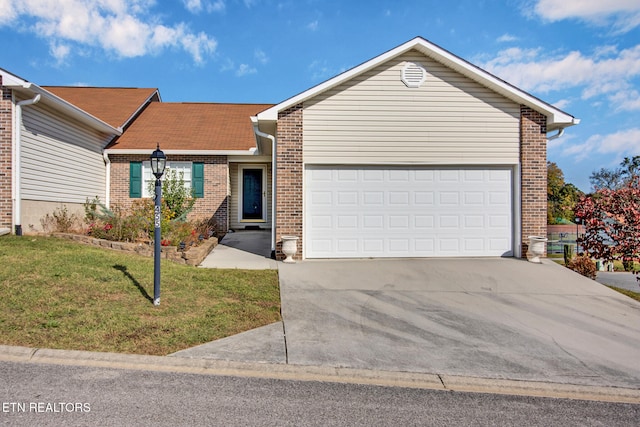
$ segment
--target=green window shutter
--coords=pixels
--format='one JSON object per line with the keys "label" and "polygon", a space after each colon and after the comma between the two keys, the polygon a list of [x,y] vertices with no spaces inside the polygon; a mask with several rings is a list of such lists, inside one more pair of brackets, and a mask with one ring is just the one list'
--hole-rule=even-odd
{"label": "green window shutter", "polygon": [[130,162],[130,185],[129,198],[142,198],[142,162]]}
{"label": "green window shutter", "polygon": [[194,192],[194,196],[197,198],[204,198],[204,163],[195,163],[195,161],[192,165],[192,188]]}

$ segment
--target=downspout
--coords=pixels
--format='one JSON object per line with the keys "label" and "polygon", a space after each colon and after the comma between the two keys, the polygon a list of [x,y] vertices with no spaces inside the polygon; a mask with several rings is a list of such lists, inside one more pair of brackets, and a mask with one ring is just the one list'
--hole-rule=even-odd
{"label": "downspout", "polygon": [[105,205],[108,209],[110,206],[110,168],[111,164],[110,160],[106,151],[103,151],[103,156],[105,163],[106,167],[105,176],[106,181],[105,190]]}
{"label": "downspout", "polygon": [[21,214],[21,150],[22,106],[29,106],[37,103],[40,101],[41,95],[37,93],[34,98],[17,102],[16,105],[16,119],[15,136],[16,140],[15,147],[15,192],[14,201],[15,223],[15,234],[18,236],[22,236]]}
{"label": "downspout", "polygon": [[550,136],[547,137],[547,141],[551,141],[556,139],[560,137],[564,134],[565,129],[564,128],[560,128],[557,134]]}
{"label": "downspout", "polygon": [[259,130],[257,120],[252,117],[252,121],[254,129],[254,133],[258,136],[271,140],[272,146],[272,215],[271,238],[271,247],[272,257],[275,258],[276,238],[276,169],[276,148],[277,144],[275,136],[263,132]]}

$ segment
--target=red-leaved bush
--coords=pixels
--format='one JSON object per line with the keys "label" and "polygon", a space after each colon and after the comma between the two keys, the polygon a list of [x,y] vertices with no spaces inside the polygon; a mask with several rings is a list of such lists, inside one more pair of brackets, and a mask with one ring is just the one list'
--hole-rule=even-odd
{"label": "red-leaved bush", "polygon": [[583,220],[585,227],[585,236],[580,239],[580,243],[591,256],[609,261],[617,259],[627,263],[640,259],[640,177],[634,177],[623,187],[617,190],[599,189],[594,193],[580,199],[575,209],[575,215]]}
{"label": "red-leaved bush", "polygon": [[584,276],[594,280],[596,279],[596,265],[594,261],[590,257],[586,256],[577,256],[567,264],[568,268]]}

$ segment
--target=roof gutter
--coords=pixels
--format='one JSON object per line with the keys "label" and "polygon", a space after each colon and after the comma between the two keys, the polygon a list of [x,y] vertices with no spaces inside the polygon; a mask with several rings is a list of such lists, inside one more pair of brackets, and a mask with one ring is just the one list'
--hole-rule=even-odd
{"label": "roof gutter", "polygon": [[276,164],[276,153],[277,141],[275,136],[264,132],[260,131],[258,125],[259,125],[257,117],[253,116],[252,115],[251,120],[256,138],[261,137],[269,139],[272,145],[272,196],[272,213],[271,218],[272,222],[271,227],[271,245],[272,257],[275,258],[276,238],[276,182],[277,184],[276,173],[277,169]]}
{"label": "roof gutter", "polygon": [[16,103],[15,124],[15,148],[14,146],[15,156],[14,185],[15,185],[14,200],[14,215],[15,234],[22,237],[21,212],[21,149],[22,127],[22,108],[28,106],[33,105],[39,102],[41,98],[41,94],[37,94],[31,99],[24,100]]}

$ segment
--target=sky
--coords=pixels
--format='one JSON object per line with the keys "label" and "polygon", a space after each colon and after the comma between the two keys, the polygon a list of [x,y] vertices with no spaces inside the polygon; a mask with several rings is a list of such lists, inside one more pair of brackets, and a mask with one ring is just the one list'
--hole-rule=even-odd
{"label": "sky", "polygon": [[63,85],[158,88],[164,102],[278,103],[418,36],[422,37],[582,120],[579,125],[568,128],[562,137],[549,142],[547,157],[564,171],[565,180],[586,192],[592,190],[588,178],[595,169],[617,167],[623,158],[640,154],[640,0],[227,0],[0,0],[0,67],[40,86]]}

